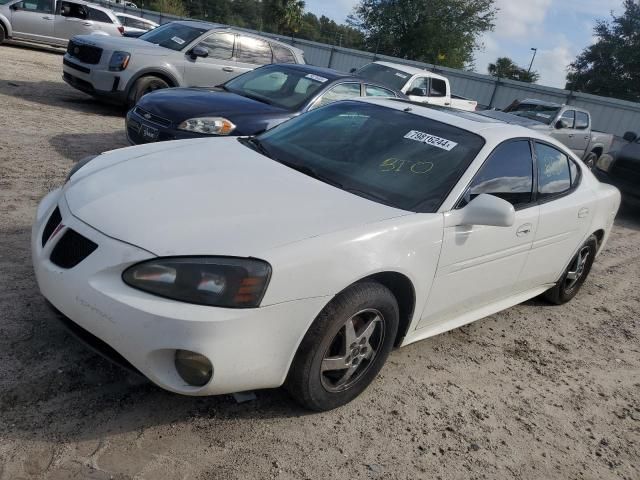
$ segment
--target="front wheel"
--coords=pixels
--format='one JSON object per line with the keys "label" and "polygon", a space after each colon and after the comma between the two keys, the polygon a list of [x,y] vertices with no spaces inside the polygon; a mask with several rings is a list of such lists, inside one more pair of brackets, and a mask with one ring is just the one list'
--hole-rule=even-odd
{"label": "front wheel", "polygon": [[590,152],[584,160],[584,162],[590,170],[594,168],[597,161],[599,157],[596,152]]}
{"label": "front wheel", "polygon": [[6,33],[3,25],[0,22],[0,44],[2,44],[6,38]]}
{"label": "front wheel", "polygon": [[161,78],[149,75],[140,78],[137,80],[131,89],[128,100],[129,106],[131,108],[136,105],[141,98],[146,94],[159,89],[169,88],[169,84]]}
{"label": "front wheel", "polygon": [[393,346],[399,324],[399,312],[396,298],[387,288],[375,281],[356,284],[340,294],[326,306],[313,323],[299,346],[286,382],[286,387],[294,399],[307,408],[318,411],[330,410],[348,403],[360,394],[375,378],[385,362]]}
{"label": "front wheel", "polygon": [[591,235],[572,260],[555,287],[554,287],[543,294],[544,298],[550,302],[558,305],[566,303],[572,299],[578,292],[589,274],[597,252],[598,241],[594,235]]}

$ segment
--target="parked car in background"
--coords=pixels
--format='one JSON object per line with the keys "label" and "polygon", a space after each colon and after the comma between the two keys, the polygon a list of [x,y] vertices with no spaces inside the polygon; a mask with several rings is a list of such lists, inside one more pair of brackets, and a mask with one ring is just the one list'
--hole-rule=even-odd
{"label": "parked car in background", "polygon": [[142,35],[138,38],[104,38],[93,36],[80,36],[73,39],[74,49],[69,49],[63,60],[63,78],[68,84],[86,93],[122,104],[135,105],[143,95],[152,91],[170,87],[215,86],[261,65],[276,63],[303,64],[303,51],[281,42],[217,25],[198,21],[177,21],[165,24]]}
{"label": "parked car in background", "polygon": [[602,154],[608,152],[613,142],[613,135],[592,130],[592,123],[590,113],[586,110],[569,105],[560,104],[533,99],[528,99],[520,101],[516,101],[503,111],[524,120],[517,120],[503,116],[502,119],[511,123],[518,123],[549,134],[566,145],[591,168]]}
{"label": "parked car in background", "polygon": [[76,35],[90,34],[97,35],[120,37],[125,30],[114,13],[110,9],[80,0],[0,0],[0,43],[6,39],[21,40],[55,46],[67,46],[69,39]]}
{"label": "parked car in background", "polygon": [[618,145],[611,151],[602,155],[596,162],[595,166],[592,170],[596,177],[603,182],[614,185],[620,189],[625,202],[636,207],[640,207],[640,138],[635,132],[627,132],[623,137],[624,143]]}
{"label": "parked car in background", "polygon": [[211,395],[286,385],[295,399],[312,410],[329,410],[355,399],[376,377],[394,346],[406,345],[469,323],[539,295],[558,305],[576,296],[608,238],[621,200],[618,189],[602,183],[560,143],[538,131],[496,122],[469,112],[429,108],[408,101],[370,98],[337,102],[298,116],[256,137],[194,139],[166,144],[150,144],[108,152],[75,165],[63,186],[48,194],[38,206],[31,237],[32,259],[39,288],[67,326],[103,353],[133,366],[162,388],[185,395]]}
{"label": "parked car in background", "polygon": [[124,35],[130,37],[138,37],[148,31],[158,27],[159,25],[153,21],[129,14],[116,12],[115,14],[118,19],[124,28]]}
{"label": "parked car in background", "polygon": [[221,136],[226,135],[243,136],[256,135],[300,114],[339,100],[376,96],[406,98],[403,94],[381,85],[329,69],[306,65],[279,64],[264,66],[232,79],[218,88],[175,88],[159,90],[143,96],[138,103],[127,115],[126,130],[129,141],[134,144],[208,136]]}
{"label": "parked car in background", "polygon": [[355,74],[365,79],[383,84],[402,92],[413,101],[434,105],[444,106],[469,111],[475,111],[478,102],[466,98],[452,95],[449,81],[447,78],[429,71],[405,65],[386,62],[373,62],[356,71]]}

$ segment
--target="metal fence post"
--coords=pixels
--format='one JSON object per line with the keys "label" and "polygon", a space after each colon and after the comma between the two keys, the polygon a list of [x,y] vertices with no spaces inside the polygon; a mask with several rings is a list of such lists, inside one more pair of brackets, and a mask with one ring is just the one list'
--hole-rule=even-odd
{"label": "metal fence post", "polygon": [[494,82],[494,87],[489,104],[489,108],[493,108],[494,105],[493,104],[498,88],[501,83],[499,78],[497,78]]}
{"label": "metal fence post", "polygon": [[335,48],[333,45],[331,48],[330,55],[328,63],[328,67],[326,68],[332,68],[332,62],[334,54]]}

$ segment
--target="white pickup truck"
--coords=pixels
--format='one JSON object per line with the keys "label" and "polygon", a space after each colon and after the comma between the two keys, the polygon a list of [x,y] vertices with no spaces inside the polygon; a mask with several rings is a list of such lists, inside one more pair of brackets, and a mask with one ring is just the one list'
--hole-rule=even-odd
{"label": "white pickup truck", "polygon": [[413,101],[470,111],[475,111],[478,103],[475,101],[452,95],[449,80],[445,77],[426,70],[400,64],[376,61],[367,65],[356,71],[355,75],[371,81],[375,81],[400,91],[406,95]]}

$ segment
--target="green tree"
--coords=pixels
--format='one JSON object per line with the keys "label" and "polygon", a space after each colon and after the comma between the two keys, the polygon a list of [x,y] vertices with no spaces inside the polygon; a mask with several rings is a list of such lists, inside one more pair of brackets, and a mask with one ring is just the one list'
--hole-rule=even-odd
{"label": "green tree", "polygon": [[584,50],[571,65],[567,78],[567,89],[605,96],[634,101],[640,101],[640,5],[632,0],[625,0],[624,4],[625,12],[619,16],[612,15],[612,22],[598,21],[594,31],[598,41]]}
{"label": "green tree", "polygon": [[183,17],[187,16],[188,13],[186,9],[182,0],[155,0],[150,3],[150,9],[158,11],[164,14],[168,14]]}
{"label": "green tree", "polygon": [[535,71],[529,71],[516,65],[509,57],[499,57],[495,63],[488,64],[488,73],[495,77],[503,78],[532,83],[538,82],[539,74]]}
{"label": "green tree", "polygon": [[263,0],[262,5],[262,15],[264,24],[264,28],[280,34],[292,34],[298,31],[302,25],[305,2],[302,0]]}
{"label": "green tree", "polygon": [[478,45],[478,38],[482,33],[493,29],[495,15],[494,0],[361,0],[347,22],[352,26],[360,29],[365,35],[367,47],[380,53],[458,68],[462,68],[473,60],[473,54]]}

